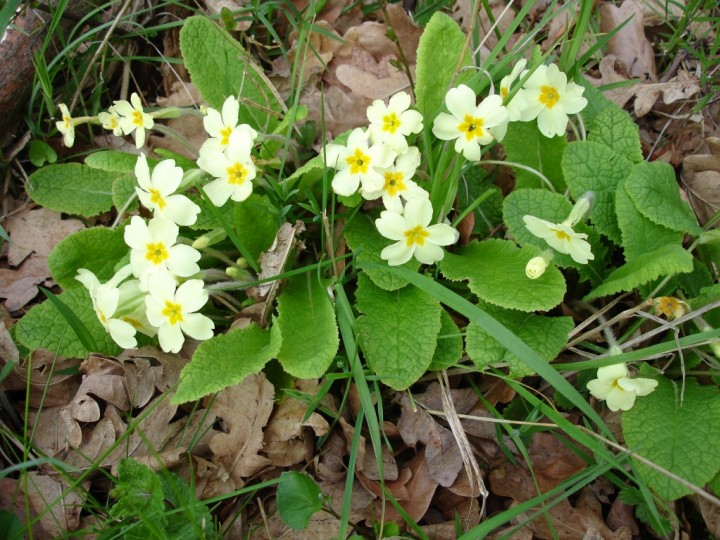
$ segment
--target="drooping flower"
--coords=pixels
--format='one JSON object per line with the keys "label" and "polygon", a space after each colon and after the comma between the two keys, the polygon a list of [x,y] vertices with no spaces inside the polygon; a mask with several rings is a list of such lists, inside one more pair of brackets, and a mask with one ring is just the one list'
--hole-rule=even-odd
{"label": "drooping flower", "polygon": [[581,264],[587,264],[588,260],[593,260],[594,256],[591,251],[591,245],[585,240],[588,234],[580,233],[576,233],[572,228],[564,222],[559,224],[552,223],[534,216],[526,215],[522,217],[527,229],[534,235],[545,240],[549,246],[556,250],[557,252],[570,255],[575,261]]}
{"label": "drooping flower", "polygon": [[587,388],[594,397],[601,400],[606,400],[608,407],[611,411],[623,410],[627,412],[634,404],[637,396],[644,396],[649,394],[658,386],[658,381],[646,378],[630,378],[626,364],[621,363],[599,368],[596,379],[587,382]]}
{"label": "drooping flower", "polygon": [[197,162],[199,167],[211,174],[215,179],[204,186],[204,190],[214,205],[219,207],[225,204],[229,198],[237,202],[245,201],[252,192],[253,187],[252,180],[256,177],[257,171],[251,157],[251,152],[253,145],[253,140],[246,130],[235,129],[230,136],[227,148],[223,151],[218,148],[208,147],[200,153],[200,157]]}
{"label": "drooping flower", "polygon": [[[508,122],[521,120],[522,111],[528,107],[528,102],[523,88],[517,90],[514,96],[508,102],[504,104],[508,111],[508,121],[499,124],[490,130],[498,141],[502,141],[507,131]],[[512,72],[501,79],[499,91],[501,97],[505,102],[511,91],[513,84],[518,77],[523,71],[527,63],[525,59],[520,59],[513,67]]]}
{"label": "drooping flower", "polygon": [[226,149],[230,142],[230,136],[238,129],[245,131],[247,136],[254,142],[258,134],[253,128],[246,124],[238,125],[239,111],[239,100],[234,96],[229,96],[223,104],[221,111],[211,108],[207,109],[206,115],[203,119],[203,124],[210,138],[205,141],[201,147],[200,151],[200,155],[211,149],[222,151]]}
{"label": "drooping flower", "polygon": [[508,109],[502,105],[502,98],[498,95],[490,95],[482,101],[480,105],[476,105],[476,95],[468,86],[460,84],[457,88],[450,89],[446,95],[445,102],[450,114],[441,113],[436,117],[432,130],[435,136],[443,140],[455,140],[455,151],[462,154],[467,159],[473,161],[481,160],[481,145],[488,145],[494,138],[492,129],[508,120]]}
{"label": "drooping flower", "polygon": [[144,291],[148,291],[148,279],[151,275],[161,273],[169,273],[174,276],[187,277],[194,275],[200,270],[197,262],[200,258],[200,253],[190,246],[176,243],[179,231],[178,225],[168,220],[160,217],[155,217],[147,223],[139,216],[134,216],[124,232],[124,238],[127,245],[131,248],[130,259],[133,274],[140,280],[140,288]]}
{"label": "drooping flower", "polygon": [[421,197],[428,198],[428,193],[417,185],[412,179],[421,161],[420,153],[417,147],[410,147],[405,154],[399,155],[392,166],[380,171],[384,178],[384,184],[381,190],[373,192],[367,192],[361,187],[360,191],[363,197],[368,200],[375,200],[381,196],[386,209],[395,212],[402,213],[403,202],[415,198]]}
{"label": "drooping flower", "polygon": [[382,212],[379,219],[375,221],[376,226],[381,235],[397,242],[384,248],[381,253],[381,258],[388,261],[389,265],[394,266],[403,264],[414,257],[423,264],[431,264],[444,258],[444,251],[441,246],[445,246],[455,243],[457,239],[457,231],[445,223],[430,225],[433,213],[432,205],[427,198],[415,198],[408,201],[405,206],[402,214],[387,210]]}
{"label": "drooping flower", "polygon": [[116,110],[114,106],[109,107],[107,112],[102,112],[98,114],[98,119],[101,123],[103,128],[112,131],[115,136],[120,136],[124,133],[120,125],[120,117]]}
{"label": "drooping flower", "polygon": [[658,297],[654,299],[653,304],[658,315],[664,315],[669,320],[677,319],[682,317],[690,310],[690,306],[686,302],[674,297],[662,296],[664,297]]}
{"label": "drooping flower", "polygon": [[371,144],[380,142],[386,144],[397,153],[402,154],[408,150],[408,144],[406,139],[409,135],[418,133],[423,129],[422,116],[418,111],[410,110],[411,98],[406,92],[398,92],[390,98],[388,106],[381,100],[376,100],[367,108],[367,117],[370,123],[368,130],[369,139]]}
{"label": "drooping flower", "polygon": [[208,298],[208,293],[202,280],[194,279],[189,280],[177,287],[174,279],[169,275],[158,274],[152,276],[149,281],[150,286],[149,293],[146,298],[147,315],[148,319],[158,330],[158,336],[160,345],[164,352],[178,353],[185,340],[184,333],[197,340],[207,340],[213,336],[214,323],[207,317],[196,312],[204,306]]}
{"label": "drooping flower", "polygon": [[66,105],[62,103],[58,105],[62,115],[62,120],[55,123],[58,130],[63,136],[63,144],[68,148],[73,146],[75,137],[75,120],[72,118]]}
{"label": "drooping flower", "polygon": [[585,88],[572,82],[568,82],[566,74],[560,71],[555,64],[538,66],[522,87],[528,102],[528,107],[522,111],[522,121],[529,121],[537,118],[540,131],[547,137],[559,136],[564,135],[569,120],[568,115],[577,113],[584,109],[587,104],[587,99],[582,96]]}
{"label": "drooping flower", "polygon": [[133,273],[129,265],[126,265],[104,284],[100,283],[97,277],[89,270],[82,268],[78,269],[76,278],[88,289],[96,315],[101,324],[119,346],[126,348],[134,348],[137,344],[135,336],[137,329],[145,333],[152,332],[152,329],[142,325],[142,320],[138,320],[137,324],[133,324],[134,318],[137,308],[141,307],[144,314],[144,295],[137,287],[137,280],[130,280],[120,284]]}
{"label": "drooping flower", "polygon": [[161,161],[154,168],[151,175],[145,154],[140,154],[135,167],[135,173],[140,187],[136,187],[136,192],[143,205],[154,212],[154,215],[166,218],[178,225],[186,226],[194,224],[201,209],[184,195],[175,193],[183,179],[183,170],[175,165],[175,161],[171,159]]}
{"label": "drooping flower", "polygon": [[336,194],[346,196],[353,195],[361,184],[363,190],[367,192],[376,192],[381,190],[386,182],[380,170],[390,167],[397,153],[383,143],[376,143],[371,146],[368,145],[367,134],[360,128],[356,128],[349,135],[347,145],[330,144],[325,147],[325,162],[327,166],[338,169],[332,181],[332,188]]}
{"label": "drooping flower", "polygon": [[144,112],[141,100],[137,93],[133,93],[129,102],[125,100],[119,100],[114,102],[114,106],[115,112],[120,116],[119,125],[124,135],[128,135],[134,132],[136,147],[140,148],[144,146],[146,135],[144,130],[153,128],[154,122],[153,117]]}

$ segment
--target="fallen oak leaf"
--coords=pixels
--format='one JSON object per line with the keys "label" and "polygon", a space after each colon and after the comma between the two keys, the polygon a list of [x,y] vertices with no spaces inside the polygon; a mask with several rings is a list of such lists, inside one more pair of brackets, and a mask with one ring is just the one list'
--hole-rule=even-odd
{"label": "fallen oak leaf", "polygon": [[48,280],[49,273],[46,256],[31,254],[16,270],[10,269],[0,269],[0,298],[6,298],[5,307],[9,312],[18,311],[36,297],[39,291],[37,286]]}
{"label": "fallen oak leaf", "polygon": [[12,241],[9,245],[8,252],[8,263],[12,266],[17,266],[32,253],[47,258],[56,244],[65,237],[84,228],[84,224],[80,221],[75,219],[61,219],[61,214],[45,208],[37,208],[9,218],[4,226]]}

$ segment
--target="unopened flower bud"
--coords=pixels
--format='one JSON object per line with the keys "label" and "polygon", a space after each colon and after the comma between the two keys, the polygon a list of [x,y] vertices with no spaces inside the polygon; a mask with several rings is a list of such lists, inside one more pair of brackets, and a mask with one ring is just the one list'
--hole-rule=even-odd
{"label": "unopened flower bud", "polygon": [[528,278],[532,279],[536,279],[540,277],[545,271],[548,265],[547,261],[541,256],[538,256],[533,258],[527,263],[525,271]]}
{"label": "unopened flower bud", "polygon": [[192,247],[199,250],[204,249],[215,244],[220,242],[227,238],[227,234],[225,230],[221,228],[217,228],[204,234],[199,237],[192,243]]}
{"label": "unopened flower bud", "polygon": [[563,221],[563,224],[573,227],[582,220],[591,208],[595,195],[591,190],[583,194],[576,202],[571,211],[567,219]]}
{"label": "unopened flower bud", "polygon": [[247,282],[252,281],[252,277],[250,273],[243,269],[239,268],[235,266],[230,267],[226,268],[225,272],[228,276],[237,281],[242,282]]}

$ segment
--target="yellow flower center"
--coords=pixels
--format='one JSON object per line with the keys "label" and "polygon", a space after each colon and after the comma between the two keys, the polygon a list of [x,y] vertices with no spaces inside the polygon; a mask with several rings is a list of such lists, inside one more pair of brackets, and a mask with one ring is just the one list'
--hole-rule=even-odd
{"label": "yellow flower center", "polygon": [[99,309],[96,309],[96,313],[98,318],[103,325],[107,325],[107,318],[103,311]]}
{"label": "yellow flower center", "polygon": [[139,111],[133,111],[132,116],[132,123],[136,126],[140,127],[144,125],[143,118],[143,113]]}
{"label": "yellow flower center", "polygon": [[229,138],[233,131],[232,127],[228,126],[227,126],[220,130],[221,140],[221,145],[226,146],[229,144]]}
{"label": "yellow flower center", "polygon": [[161,264],[164,261],[169,258],[169,255],[166,247],[161,241],[156,243],[150,243],[146,244],[146,252],[145,259],[151,261],[155,265]]}
{"label": "yellow flower center", "polygon": [[383,117],[383,130],[392,134],[399,128],[401,124],[400,120],[396,114],[393,112]]}
{"label": "yellow flower center", "polygon": [[176,303],[166,300],[165,305],[161,313],[167,318],[171,325],[174,325],[183,321],[182,308],[180,304]]}
{"label": "yellow flower center", "polygon": [[558,228],[552,228],[551,226],[550,230],[554,232],[558,240],[565,241],[569,241],[571,240],[571,236],[563,230]]}
{"label": "yellow flower center", "polygon": [[140,329],[143,325],[139,321],[131,317],[127,316],[123,316],[122,318],[121,316],[121,320],[128,323],[136,329]]}
{"label": "yellow flower center", "polygon": [[384,191],[391,196],[396,196],[400,192],[404,191],[407,189],[405,184],[403,180],[403,176],[404,176],[402,172],[385,172],[384,175],[385,180]]}
{"label": "yellow flower center", "polygon": [[151,202],[157,206],[159,210],[163,210],[167,204],[165,200],[157,189],[151,188],[149,190]]}
{"label": "yellow flower center", "polygon": [[228,184],[241,185],[245,182],[247,174],[247,170],[243,165],[237,162],[230,167],[226,169],[227,175]]}
{"label": "yellow flower center", "polygon": [[414,243],[422,247],[425,243],[425,238],[429,236],[429,233],[422,227],[419,225],[412,229],[406,230],[404,234],[406,238],[406,242],[407,246],[412,246]]}
{"label": "yellow flower center", "polygon": [[556,105],[560,98],[560,94],[555,87],[543,85],[541,87],[540,94],[538,100],[549,109],[551,109]]}
{"label": "yellow flower center", "polygon": [[72,118],[69,116],[63,116],[63,121],[65,129],[70,129],[72,126]]}
{"label": "yellow flower center", "polygon": [[113,117],[110,118],[109,123],[110,129],[114,130],[118,128],[119,127],[119,123],[118,118],[117,118],[113,116]]}
{"label": "yellow flower center", "polygon": [[665,316],[669,319],[673,319],[681,317],[687,312],[681,301],[674,297],[659,297],[655,299],[655,304],[657,312]]}
{"label": "yellow flower center", "polygon": [[458,131],[465,134],[465,139],[469,141],[476,137],[483,136],[484,132],[482,128],[484,122],[482,118],[473,117],[466,113],[462,123],[458,125]]}
{"label": "yellow flower center", "polygon": [[356,174],[360,173],[365,174],[368,172],[369,165],[371,160],[370,156],[366,155],[359,148],[355,148],[354,154],[346,158],[346,162],[350,165],[350,170],[351,174]]}
{"label": "yellow flower center", "polygon": [[503,99],[505,99],[509,93],[509,88],[504,86],[500,88],[500,94]]}

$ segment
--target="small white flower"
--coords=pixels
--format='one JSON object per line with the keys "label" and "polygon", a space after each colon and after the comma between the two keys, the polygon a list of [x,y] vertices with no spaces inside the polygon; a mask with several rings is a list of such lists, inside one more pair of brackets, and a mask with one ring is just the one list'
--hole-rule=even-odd
{"label": "small white flower", "polygon": [[546,269],[548,264],[544,257],[538,256],[531,259],[527,263],[525,271],[528,278],[531,279],[536,279],[542,276]]}
{"label": "small white flower", "polygon": [[351,196],[357,191],[359,186],[366,192],[376,192],[382,189],[385,183],[385,179],[379,170],[389,167],[395,158],[396,152],[383,143],[376,143],[371,146],[368,145],[367,134],[360,128],[356,128],[350,133],[346,146],[335,144],[328,144],[325,149],[325,162],[327,166],[335,168],[337,172],[332,181],[332,188],[336,194],[344,196]]}
{"label": "small white flower", "polygon": [[258,134],[253,128],[246,124],[238,125],[239,109],[239,102],[235,96],[229,96],[225,101],[220,112],[212,108],[207,109],[206,115],[203,119],[203,124],[210,138],[204,142],[200,150],[200,155],[211,149],[222,151],[226,149],[230,142],[230,137],[234,131],[239,129],[245,131],[247,136],[254,142]]}
{"label": "small white flower", "polygon": [[381,197],[387,210],[402,213],[404,201],[420,197],[428,198],[428,193],[411,180],[415,173],[421,161],[420,153],[417,147],[410,147],[405,154],[399,155],[391,167],[380,171],[384,179],[384,185],[381,190],[373,192],[367,192],[361,187],[360,191],[363,197],[368,200],[374,200]]}
{"label": "small white flower", "polygon": [[67,107],[65,104],[58,104],[62,115],[62,120],[55,123],[58,130],[63,136],[63,143],[68,148],[73,146],[75,137],[75,121],[71,116]]}
{"label": "small white flower", "polygon": [[545,240],[550,247],[563,254],[568,254],[577,262],[581,264],[587,264],[588,260],[593,260],[594,256],[591,251],[591,246],[586,240],[587,234],[581,233],[577,233],[568,225],[564,223],[557,224],[549,222],[533,216],[527,215],[522,217],[527,229],[534,235]]}
{"label": "small white flower", "polygon": [[103,128],[112,131],[115,136],[121,136],[123,133],[122,129],[120,126],[120,117],[116,111],[114,106],[109,107],[107,112],[102,112],[98,114],[98,119],[101,123]]}
{"label": "small white flower", "polygon": [[479,161],[481,156],[481,145],[486,145],[493,141],[492,128],[508,121],[508,109],[502,105],[502,98],[498,95],[490,95],[477,106],[475,93],[465,85],[460,85],[456,88],[450,89],[446,95],[445,100],[446,105],[451,114],[441,113],[436,117],[432,130],[439,139],[446,140],[455,140],[455,151],[462,154],[467,159],[471,161]]}
{"label": "small white flower", "polygon": [[429,226],[433,213],[432,205],[427,198],[416,198],[408,201],[402,214],[386,210],[382,212],[380,218],[375,221],[376,226],[381,235],[397,242],[384,248],[381,253],[381,258],[388,261],[391,266],[401,265],[410,260],[413,256],[423,264],[431,264],[444,258],[444,252],[441,246],[447,246],[457,241],[457,231],[449,225],[442,223]]}
{"label": "small white flower", "polygon": [[114,101],[114,108],[116,113],[120,116],[119,125],[122,130],[123,134],[128,135],[135,131],[135,136],[136,148],[141,148],[145,142],[145,129],[149,129],[153,127],[154,123],[153,117],[144,112],[141,101],[137,93],[132,93],[130,102],[123,100]]}
{"label": "small white flower", "polygon": [[253,141],[246,130],[235,130],[230,136],[229,144],[224,151],[208,146],[197,161],[199,167],[211,174],[216,179],[205,185],[204,189],[213,204],[219,207],[224,205],[228,199],[238,202],[244,201],[251,195],[253,187],[252,180],[256,177],[257,171],[250,154],[253,146]]}
{"label": "small white flower", "polygon": [[548,66],[542,65],[537,67],[523,87],[524,92],[528,102],[528,108],[522,111],[522,121],[528,121],[537,118],[540,131],[547,137],[560,136],[565,134],[568,121],[568,115],[577,113],[584,109],[587,104],[587,99],[582,96],[585,88],[572,82],[567,82],[567,77],[554,63]]}
{"label": "small white flower", "polygon": [[164,160],[157,164],[153,170],[151,176],[146,156],[141,153],[135,167],[135,173],[140,187],[136,187],[136,192],[143,205],[154,212],[154,215],[167,218],[178,225],[186,226],[194,224],[201,208],[185,196],[180,194],[174,194],[183,179],[183,170],[175,165],[174,159]]}
{"label": "small white flower", "polygon": [[178,226],[170,221],[159,217],[155,217],[147,223],[139,216],[134,216],[124,232],[124,238],[127,245],[131,248],[130,259],[133,274],[140,280],[140,288],[144,291],[148,291],[148,279],[150,275],[161,273],[169,273],[176,276],[187,277],[194,275],[200,270],[197,262],[200,258],[200,253],[188,245],[176,244],[179,231]]}
{"label": "small white flower", "polygon": [[148,319],[158,330],[158,337],[161,348],[166,352],[176,353],[180,351],[184,342],[184,333],[197,340],[207,340],[213,336],[214,323],[207,317],[196,312],[204,306],[208,298],[208,294],[204,287],[203,281],[196,279],[188,280],[177,288],[174,279],[167,275],[159,274],[151,277],[149,294],[146,298],[147,315]]}
{"label": "small white flower", "polygon": [[[521,120],[522,113],[529,105],[523,89],[519,89],[510,101],[504,104],[508,111],[508,121],[498,125],[491,130],[493,134],[498,141],[502,141],[507,131],[508,122]],[[510,74],[501,79],[499,93],[504,102],[512,90],[512,85],[518,77],[523,71],[527,63],[525,59],[520,59],[514,66]]]}
{"label": "small white flower", "polygon": [[131,275],[130,264],[122,268],[105,284],[101,284],[96,276],[89,270],[82,268],[78,269],[76,278],[88,289],[96,315],[101,324],[119,346],[126,348],[134,348],[137,344],[135,337],[136,327],[123,318],[135,310],[137,306],[143,304],[143,294],[133,288],[133,283],[137,280],[131,280],[119,286],[117,285]]}
{"label": "small white flower", "polygon": [[612,411],[622,410],[627,411],[633,406],[637,396],[644,396],[650,394],[658,384],[656,380],[645,378],[630,379],[626,364],[620,363],[598,369],[597,378],[588,382],[586,387],[595,398],[607,401],[608,408]]}
{"label": "small white flower", "polygon": [[368,132],[370,143],[374,144],[379,142],[384,143],[399,154],[403,154],[408,149],[407,136],[418,133],[423,130],[422,116],[418,111],[410,110],[411,98],[406,92],[399,92],[391,97],[387,106],[382,100],[376,100],[367,108],[367,117],[370,122]]}

